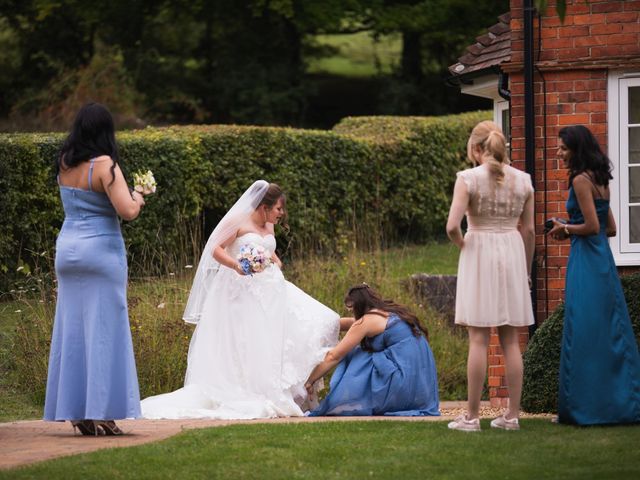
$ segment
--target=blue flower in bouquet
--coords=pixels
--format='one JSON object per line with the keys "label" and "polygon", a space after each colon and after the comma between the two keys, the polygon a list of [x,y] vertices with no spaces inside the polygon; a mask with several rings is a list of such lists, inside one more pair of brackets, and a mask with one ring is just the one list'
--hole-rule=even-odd
{"label": "blue flower in bouquet", "polygon": [[240,264],[243,271],[246,275],[252,275],[255,273],[259,273],[265,270],[271,263],[271,259],[267,254],[266,250],[261,246],[253,244],[245,244],[240,247],[239,253],[237,259]]}
{"label": "blue flower in bouquet", "polygon": [[241,258],[239,261],[241,268],[245,275],[251,275],[252,273],[251,263],[249,259],[245,258]]}

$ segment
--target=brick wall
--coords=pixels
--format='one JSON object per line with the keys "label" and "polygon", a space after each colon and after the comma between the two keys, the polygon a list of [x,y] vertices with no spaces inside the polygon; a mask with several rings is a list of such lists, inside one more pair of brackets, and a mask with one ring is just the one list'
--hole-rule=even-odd
{"label": "brick wall", "polygon": [[[534,82],[536,143],[535,150],[536,227],[537,289],[537,323],[542,322],[563,301],[566,266],[569,250],[568,242],[557,242],[543,235],[544,219],[553,216],[566,216],[565,203],[568,194],[567,173],[556,157],[558,130],[564,126],[579,124],[587,126],[595,135],[606,152],[607,146],[607,78],[609,69],[640,69],[640,0],[606,1],[567,0],[567,11],[564,23],[560,22],[555,9],[555,2],[551,1],[539,24],[534,19],[534,32],[536,55]],[[511,61],[501,66],[510,75],[511,109],[512,159],[514,166],[524,170],[524,43],[523,0],[511,0]],[[505,405],[506,388],[501,353],[496,337],[492,336],[489,363],[489,385],[492,405]],[[546,117],[543,107],[546,99]],[[546,96],[543,88],[546,83]]]}

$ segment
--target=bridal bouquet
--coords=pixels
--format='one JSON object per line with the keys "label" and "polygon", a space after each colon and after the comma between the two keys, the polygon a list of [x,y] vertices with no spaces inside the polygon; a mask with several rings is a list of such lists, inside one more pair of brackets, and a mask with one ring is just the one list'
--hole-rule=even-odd
{"label": "bridal bouquet", "polygon": [[264,247],[252,244],[246,244],[241,246],[237,259],[241,266],[244,273],[251,276],[254,273],[260,273],[270,266],[272,262]]}
{"label": "bridal bouquet", "polygon": [[151,170],[147,170],[146,172],[137,172],[133,174],[134,180],[134,190],[145,195],[147,195],[151,193],[155,193],[157,185],[155,179]]}

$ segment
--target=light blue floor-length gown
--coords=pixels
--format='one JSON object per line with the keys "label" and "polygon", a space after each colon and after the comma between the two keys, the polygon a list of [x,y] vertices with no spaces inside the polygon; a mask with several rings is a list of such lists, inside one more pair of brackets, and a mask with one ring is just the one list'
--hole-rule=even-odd
{"label": "light blue floor-length gown", "polygon": [[437,377],[435,361],[428,343],[424,336],[415,336],[408,324],[399,318],[395,313],[388,317],[386,330],[370,339],[371,352],[364,350],[359,346],[354,349],[338,364],[330,382],[330,392],[317,408],[310,412],[310,416],[340,415],[349,416],[389,415],[404,416],[439,416],[439,403]]}
{"label": "light blue floor-length gown", "polygon": [[[117,215],[106,194],[89,190],[60,186],[61,197],[65,214],[65,219],[56,244],[55,268],[58,284],[57,304],[51,345],[44,415],[45,420],[53,421],[86,419],[105,420],[140,417],[139,391],[126,301],[127,263],[124,244]],[[91,189],[92,159],[89,172],[89,187]]]}
{"label": "light blue floor-length gown", "polygon": [[[595,204],[600,226],[599,234],[587,236],[572,235],[566,278],[566,295],[560,369],[558,407],[559,422],[582,425],[629,423],[640,422],[640,357],[619,277],[606,234],[609,200],[597,197]],[[566,204],[571,224],[583,224],[584,219],[572,187]]]}

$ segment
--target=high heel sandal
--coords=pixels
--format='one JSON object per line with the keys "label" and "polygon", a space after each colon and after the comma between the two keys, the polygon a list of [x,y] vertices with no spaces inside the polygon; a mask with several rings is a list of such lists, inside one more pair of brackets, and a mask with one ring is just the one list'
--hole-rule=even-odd
{"label": "high heel sandal", "polygon": [[77,428],[82,435],[89,436],[93,436],[104,435],[105,433],[101,427],[95,421],[89,420],[83,420],[79,421],[72,421],[71,423],[74,429],[74,434]]}
{"label": "high heel sandal", "polygon": [[105,421],[94,421],[96,428],[101,428],[106,436],[117,436],[124,435],[124,432],[116,425],[115,421],[111,420]]}

